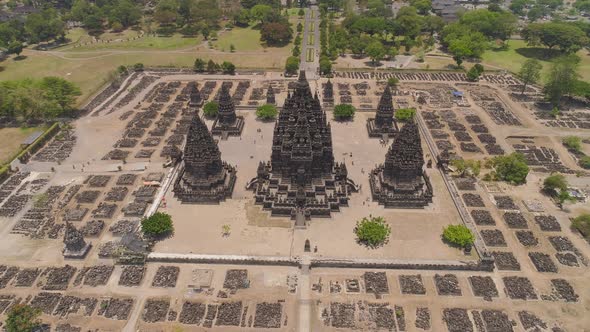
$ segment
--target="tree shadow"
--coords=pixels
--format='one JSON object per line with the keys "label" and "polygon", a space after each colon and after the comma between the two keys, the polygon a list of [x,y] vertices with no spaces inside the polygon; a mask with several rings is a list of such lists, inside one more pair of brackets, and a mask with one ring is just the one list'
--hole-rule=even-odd
{"label": "tree shadow", "polygon": [[21,61],[27,59],[28,57],[24,55],[21,55],[17,56],[12,60],[17,61]]}
{"label": "tree shadow", "polygon": [[565,54],[559,50],[553,49],[534,47],[529,48],[521,48],[515,49],[515,52],[524,57],[529,58],[533,58],[539,60],[548,61]]}
{"label": "tree shadow", "polygon": [[384,64],[380,62],[366,61],[368,62],[364,62],[365,66],[369,67],[374,68],[382,67]]}

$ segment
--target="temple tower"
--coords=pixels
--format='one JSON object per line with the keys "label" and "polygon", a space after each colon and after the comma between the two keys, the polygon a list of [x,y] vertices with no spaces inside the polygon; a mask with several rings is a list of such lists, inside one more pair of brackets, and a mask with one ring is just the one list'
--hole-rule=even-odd
{"label": "temple tower", "polygon": [[317,93],[313,95],[302,70],[293,92],[289,94],[275,124],[270,162],[259,164],[256,178],[250,181],[248,188],[255,191],[256,202],[276,216],[289,216],[296,221],[297,226],[314,216],[329,216],[332,211],[338,211],[341,206],[348,206],[348,195],[358,187],[347,176],[346,166],[334,162],[331,132],[331,127],[321,106]]}
{"label": "temple tower", "polygon": [[369,118],[367,121],[367,129],[370,137],[378,137],[380,138],[395,137],[398,131],[397,123],[394,118],[394,112],[393,101],[390,87],[386,86],[378,105],[375,118]]}
{"label": "temple tower", "polygon": [[184,203],[217,203],[231,197],[236,179],[236,169],[221,160],[221,154],[217,145],[206,126],[200,118],[195,115],[192,120],[187,136],[183,155],[183,159],[174,186],[174,194],[178,199]]}
{"label": "temple tower", "polygon": [[63,241],[64,243],[64,247],[63,254],[65,258],[80,259],[84,258],[88,252],[91,247],[91,244],[85,241],[82,233],[77,229],[69,222],[66,222],[66,227]]}
{"label": "temple tower", "polygon": [[229,91],[229,86],[225,85],[222,85],[219,100],[219,105],[218,114],[211,131],[212,134],[222,136],[222,139],[227,139],[228,136],[240,136],[244,125],[243,117],[236,115],[235,106]]}
{"label": "temple tower", "polygon": [[370,173],[370,182],[373,199],[386,207],[393,208],[422,208],[432,201],[433,192],[431,183],[423,168],[424,164],[424,159],[420,136],[417,124],[412,121],[404,125],[385,156],[385,162]]}

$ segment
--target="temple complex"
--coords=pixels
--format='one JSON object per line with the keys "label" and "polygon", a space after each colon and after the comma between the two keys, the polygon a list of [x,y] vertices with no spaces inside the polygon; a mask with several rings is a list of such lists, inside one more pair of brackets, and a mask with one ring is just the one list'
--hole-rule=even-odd
{"label": "temple complex", "polygon": [[276,105],[276,100],[274,90],[271,84],[269,84],[266,97],[266,104]]}
{"label": "temple complex", "polygon": [[273,216],[289,216],[296,221],[296,226],[305,226],[305,221],[313,217],[329,217],[332,211],[339,211],[341,206],[347,206],[350,192],[358,190],[356,186],[348,177],[346,166],[334,162],[331,132],[330,125],[327,121],[325,112],[321,108],[317,94],[313,97],[303,70],[293,92],[289,94],[275,124],[271,157],[270,163],[259,163],[257,177],[250,181],[248,188],[254,190],[256,204],[262,205],[265,210],[270,210]]}
{"label": "temple complex", "polygon": [[219,99],[219,106],[217,118],[214,122],[211,132],[213,135],[220,136],[225,139],[229,136],[240,136],[244,125],[244,118],[236,115],[235,106],[229,91],[229,86],[223,85],[221,91]]}
{"label": "temple complex", "polygon": [[200,107],[202,106],[204,102],[198,89],[197,84],[196,82],[189,82],[188,84],[189,94],[189,98],[190,98],[189,102],[189,106],[194,107]]}
{"label": "temple complex", "polygon": [[206,126],[200,118],[195,115],[192,120],[187,136],[181,165],[180,165],[177,177],[174,183],[174,195],[183,203],[217,203],[231,197],[236,179],[236,171],[234,167],[229,165],[221,160],[221,154],[217,145]]}
{"label": "temple complex", "polygon": [[391,146],[385,157],[385,163],[370,172],[370,183],[373,199],[388,208],[422,208],[432,202],[433,192],[432,186],[428,177],[423,169],[424,163],[423,153],[420,136],[417,124],[412,121],[404,125]]}
{"label": "temple complex", "polygon": [[66,222],[66,227],[63,241],[64,245],[63,255],[65,258],[76,259],[81,259],[85,257],[91,247],[91,243],[87,243],[84,239],[83,234],[77,229],[69,222]]}
{"label": "temple complex", "polygon": [[386,87],[379,101],[375,118],[369,118],[367,121],[367,129],[370,137],[380,138],[395,137],[398,131],[398,127],[396,122],[394,119],[394,111],[391,91],[389,86]]}

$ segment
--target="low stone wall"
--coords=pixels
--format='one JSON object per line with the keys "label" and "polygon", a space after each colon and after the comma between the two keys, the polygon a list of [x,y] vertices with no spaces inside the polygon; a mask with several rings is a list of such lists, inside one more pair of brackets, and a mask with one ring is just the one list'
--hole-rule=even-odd
{"label": "low stone wall", "polygon": [[[415,270],[450,271],[473,271],[492,272],[494,269],[494,261],[490,259],[486,259],[475,261],[457,261],[447,260],[443,261],[417,260],[390,260],[364,259],[358,258],[350,259],[328,258],[312,258],[309,262],[309,268],[344,268],[367,269]],[[150,253],[147,258],[147,262],[177,263],[200,264],[254,265],[281,266],[303,267],[303,260],[299,257],[273,256],[220,255],[179,254],[157,253]]]}

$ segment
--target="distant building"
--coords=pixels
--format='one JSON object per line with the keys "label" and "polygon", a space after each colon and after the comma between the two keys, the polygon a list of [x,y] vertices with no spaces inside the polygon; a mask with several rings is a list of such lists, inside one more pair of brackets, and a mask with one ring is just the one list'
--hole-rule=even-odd
{"label": "distant building", "polygon": [[[456,21],[458,18],[460,13],[466,9],[459,5],[460,2],[455,0],[432,0],[432,10],[438,15],[443,18],[444,22],[449,22]],[[465,1],[462,2],[465,3]]]}

